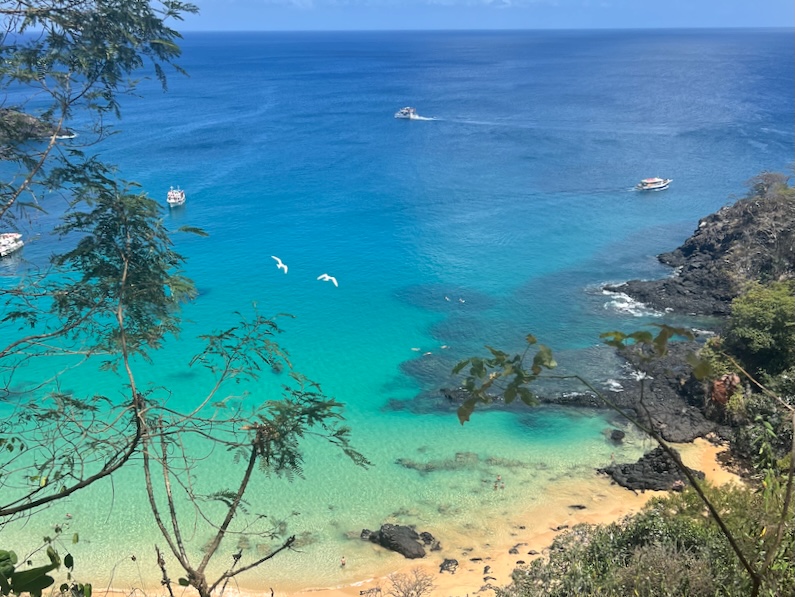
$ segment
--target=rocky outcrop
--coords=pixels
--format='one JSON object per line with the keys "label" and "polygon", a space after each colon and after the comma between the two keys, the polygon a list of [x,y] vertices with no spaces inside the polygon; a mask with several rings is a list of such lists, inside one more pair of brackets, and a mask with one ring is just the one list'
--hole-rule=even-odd
{"label": "rocky outcrop", "polygon": [[54,126],[28,114],[5,108],[0,108],[0,145],[11,145],[34,139],[42,139],[50,137],[56,132],[60,138],[68,138],[74,136],[74,133],[66,129],[58,131]]}
{"label": "rocky outcrop", "polygon": [[762,174],[753,181],[752,195],[700,220],[697,229],[685,243],[674,251],[658,256],[661,262],[676,269],[671,278],[651,281],[633,280],[617,286],[607,286],[607,290],[621,292],[658,310],[669,310],[689,314],[724,316],[728,314],[731,301],[740,293],[744,284],[753,280],[765,281],[795,278],[795,195],[792,189],[786,186],[786,177],[774,174]]}
{"label": "rocky outcrop", "polygon": [[[605,390],[602,394],[614,404],[647,426],[653,426],[667,442],[685,443],[719,430],[718,425],[706,418],[702,410],[705,403],[704,387],[692,376],[692,368],[687,361],[687,354],[700,348],[698,343],[671,342],[666,355],[647,359],[635,349],[620,350],[619,354],[625,358],[639,379],[624,381],[622,391]],[[542,402],[567,406],[598,408],[607,408],[606,404],[591,392],[554,397],[541,397]],[[610,434],[611,441],[619,441],[620,432],[613,430]],[[616,422],[626,424],[626,420],[617,416]]]}
{"label": "rocky outcrop", "polygon": [[[658,447],[645,455],[635,463],[629,464],[614,464],[597,471],[606,474],[612,478],[614,482],[628,489],[639,491],[648,490],[681,490],[687,483],[687,478],[679,469],[671,457],[664,451],[662,447]],[[704,472],[687,469],[700,480],[704,478]]]}
{"label": "rocky outcrop", "polygon": [[379,531],[374,532],[364,528],[361,533],[361,538],[380,545],[388,549],[399,553],[405,557],[410,559],[423,558],[426,554],[425,547],[429,546],[432,551],[441,549],[438,541],[428,532],[419,533],[413,528],[403,525],[383,524]]}

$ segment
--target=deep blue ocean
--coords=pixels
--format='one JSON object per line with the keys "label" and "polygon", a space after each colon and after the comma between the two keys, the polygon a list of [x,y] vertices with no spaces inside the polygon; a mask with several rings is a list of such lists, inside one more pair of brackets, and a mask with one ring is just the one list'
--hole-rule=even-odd
{"label": "deep blue ocean", "polygon": [[[375,463],[370,471],[358,470],[322,446],[308,448],[306,481],[265,483],[266,507],[289,520],[294,532],[310,531],[313,541],[266,573],[284,586],[330,586],[385,571],[395,562],[348,537],[389,520],[484,537],[512,504],[538,504],[560,476],[590,477],[617,450],[605,441],[601,414],[549,410],[479,413],[463,428],[438,394],[457,359],[484,354],[484,345],[519,351],[528,332],[553,348],[564,370],[581,372],[600,383],[627,377],[608,349],[599,347],[599,333],[615,329],[634,330],[650,322],[710,324],[654,312],[600,289],[603,283],[670,275],[655,256],[678,247],[695,229],[699,220],[745,193],[747,180],[765,169],[792,174],[795,149],[792,30],[646,30],[642,31],[572,31],[186,34],[180,64],[190,76],[170,74],[167,94],[153,81],[142,81],[139,97],[123,99],[119,133],[97,147],[102,156],[162,203],[171,184],[186,189],[187,204],[163,213],[169,227],[202,227],[210,237],[174,236],[201,295],[185,308],[186,328],[140,376],[149,384],[167,386],[181,407],[197,403],[206,380],[185,365],[200,346],[195,336],[235,323],[235,312],[288,313],[279,341],[289,352],[296,368],[321,384],[326,393],[345,403],[356,446]],[[84,536],[95,538],[82,560],[119,561],[134,547],[119,548],[93,524],[122,529],[148,550],[156,533],[136,490],[120,492],[117,485],[111,509],[101,488],[68,506]],[[46,216],[30,224],[23,259],[38,265],[57,248]],[[425,476],[395,461],[452,462],[462,453],[476,454],[469,467],[445,467]],[[674,179],[666,192],[639,193],[632,187],[651,175]],[[256,399],[273,397],[280,387],[276,378],[245,389]],[[66,388],[83,388],[91,373],[71,373],[62,382]],[[424,120],[397,120],[392,115],[402,106],[414,106]],[[489,483],[498,473],[510,480],[497,499]],[[118,571],[114,583],[135,583],[137,571]],[[634,458],[643,449],[641,438],[621,449]],[[3,264],[2,276],[14,278],[25,267]],[[316,279],[325,272],[337,278],[339,287]],[[337,567],[341,551],[349,556],[347,570]],[[289,274],[277,269],[272,254],[289,266]]]}

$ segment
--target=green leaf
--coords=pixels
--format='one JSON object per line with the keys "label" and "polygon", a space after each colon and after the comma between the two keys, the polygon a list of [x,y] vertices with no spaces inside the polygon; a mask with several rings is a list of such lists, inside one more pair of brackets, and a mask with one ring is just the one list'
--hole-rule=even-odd
{"label": "green leaf", "polygon": [[526,337],[526,340],[529,345],[533,345],[537,343],[537,339],[532,334],[528,334]]}
{"label": "green leaf", "polygon": [[470,369],[470,374],[478,378],[483,378],[486,374],[486,369],[482,360],[480,359],[472,359],[472,365]]}
{"label": "green leaf", "polygon": [[178,579],[178,584],[181,586],[186,587],[190,586],[188,579],[182,577]]}
{"label": "green leaf", "polygon": [[511,404],[516,397],[517,393],[517,388],[512,385],[507,387],[504,393],[504,399],[506,404]]}
{"label": "green leaf", "polygon": [[58,554],[52,546],[48,546],[46,553],[53,567],[57,567],[60,566],[61,560]]}
{"label": "green leaf", "polygon": [[625,346],[624,342],[626,339],[626,335],[620,332],[615,331],[613,332],[608,332],[600,334],[600,338],[602,338],[605,344],[617,348],[624,348]]}
{"label": "green leaf", "polygon": [[528,389],[524,387],[521,387],[518,389],[522,402],[528,406],[536,406],[538,403],[538,401],[533,393]]}
{"label": "green leaf", "polygon": [[463,425],[470,420],[470,417],[474,410],[477,401],[473,398],[468,399],[459,407],[457,412],[460,423]]}
{"label": "green leaf", "polygon": [[652,343],[654,337],[651,332],[643,330],[630,333],[626,338],[631,339],[637,344],[647,345]]}
{"label": "green leaf", "polygon": [[534,357],[532,367],[531,369],[534,375],[540,375],[542,368],[551,369],[555,368],[557,364],[553,357],[551,349],[545,345],[540,345],[538,351]]}
{"label": "green leaf", "polygon": [[80,586],[82,587],[84,597],[92,597],[92,586],[89,582],[85,584]]}
{"label": "green leaf", "polygon": [[469,363],[469,359],[458,362],[454,367],[452,371],[454,373],[452,374],[457,374],[461,372]]}
{"label": "green leaf", "polygon": [[73,556],[70,554],[68,552],[64,558],[64,566],[70,570],[72,570],[74,566]]}
{"label": "green leaf", "polygon": [[709,379],[714,376],[714,371],[710,362],[706,359],[701,358],[695,353],[691,352],[686,357],[687,362],[691,365],[693,374],[696,379],[701,380]]}
{"label": "green leaf", "polygon": [[11,562],[11,564],[16,565],[18,562],[18,558],[17,554],[13,551],[7,551],[3,550],[0,554],[0,563],[3,560],[7,560]]}
{"label": "green leaf", "polygon": [[508,356],[505,352],[495,349],[489,346],[486,346],[487,350],[489,350],[496,359],[501,362],[503,360]]}
{"label": "green leaf", "polygon": [[79,535],[76,531],[73,535],[72,539],[72,543],[76,545],[79,541]]}
{"label": "green leaf", "polygon": [[33,592],[47,587],[54,583],[55,580],[45,574],[57,567],[54,563],[49,565],[43,566],[20,571],[15,571],[10,578],[11,583],[16,593],[23,592]]}
{"label": "green leaf", "polygon": [[179,232],[184,232],[198,235],[204,237],[209,237],[209,234],[207,232],[200,228],[189,226],[183,226],[178,229]]}
{"label": "green leaf", "polygon": [[42,575],[32,578],[30,581],[22,582],[12,579],[14,586],[14,592],[18,594],[24,592],[29,592],[32,597],[41,597],[42,590],[54,584],[54,578],[47,575]]}

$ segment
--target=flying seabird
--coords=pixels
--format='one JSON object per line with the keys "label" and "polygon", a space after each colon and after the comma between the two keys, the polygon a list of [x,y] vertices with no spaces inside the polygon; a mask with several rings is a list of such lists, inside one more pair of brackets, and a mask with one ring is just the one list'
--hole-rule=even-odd
{"label": "flying seabird", "polygon": [[277,269],[283,269],[285,274],[288,272],[288,267],[282,262],[280,258],[275,256],[271,256],[277,263]]}
{"label": "flying seabird", "polygon": [[334,287],[338,287],[338,283],[335,277],[331,276],[326,273],[325,273],[316,278],[319,280],[328,281],[330,281],[336,286]]}

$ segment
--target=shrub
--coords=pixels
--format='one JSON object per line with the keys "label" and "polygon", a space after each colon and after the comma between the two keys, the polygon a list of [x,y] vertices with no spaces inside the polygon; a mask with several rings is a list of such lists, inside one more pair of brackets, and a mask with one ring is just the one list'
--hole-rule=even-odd
{"label": "shrub", "polygon": [[396,573],[389,576],[388,578],[390,585],[386,593],[392,597],[424,597],[430,594],[435,586],[431,575],[419,568],[413,568],[409,574]]}
{"label": "shrub", "polygon": [[[745,597],[750,594],[751,581],[712,518],[706,516],[703,502],[693,491],[687,491],[669,497],[653,500],[638,514],[607,526],[578,525],[555,539],[547,555],[514,572],[512,584],[498,592],[499,597],[566,597],[570,595],[616,597],[635,595],[641,597],[690,597],[716,595],[728,597]],[[770,492],[754,492],[744,488],[726,487],[718,490],[708,488],[710,498],[731,530],[740,541],[744,554],[764,558],[769,539],[767,535],[778,521],[775,513],[780,511]],[[765,586],[771,595],[795,595],[791,553],[793,538],[793,523],[790,515],[784,535],[784,544],[779,547],[773,566],[766,574]]]}
{"label": "shrub", "polygon": [[795,360],[795,296],[792,282],[786,281],[763,285],[755,281],[749,285],[746,292],[732,301],[732,308],[724,343],[728,351],[735,355],[755,373],[777,375],[792,365]]}

